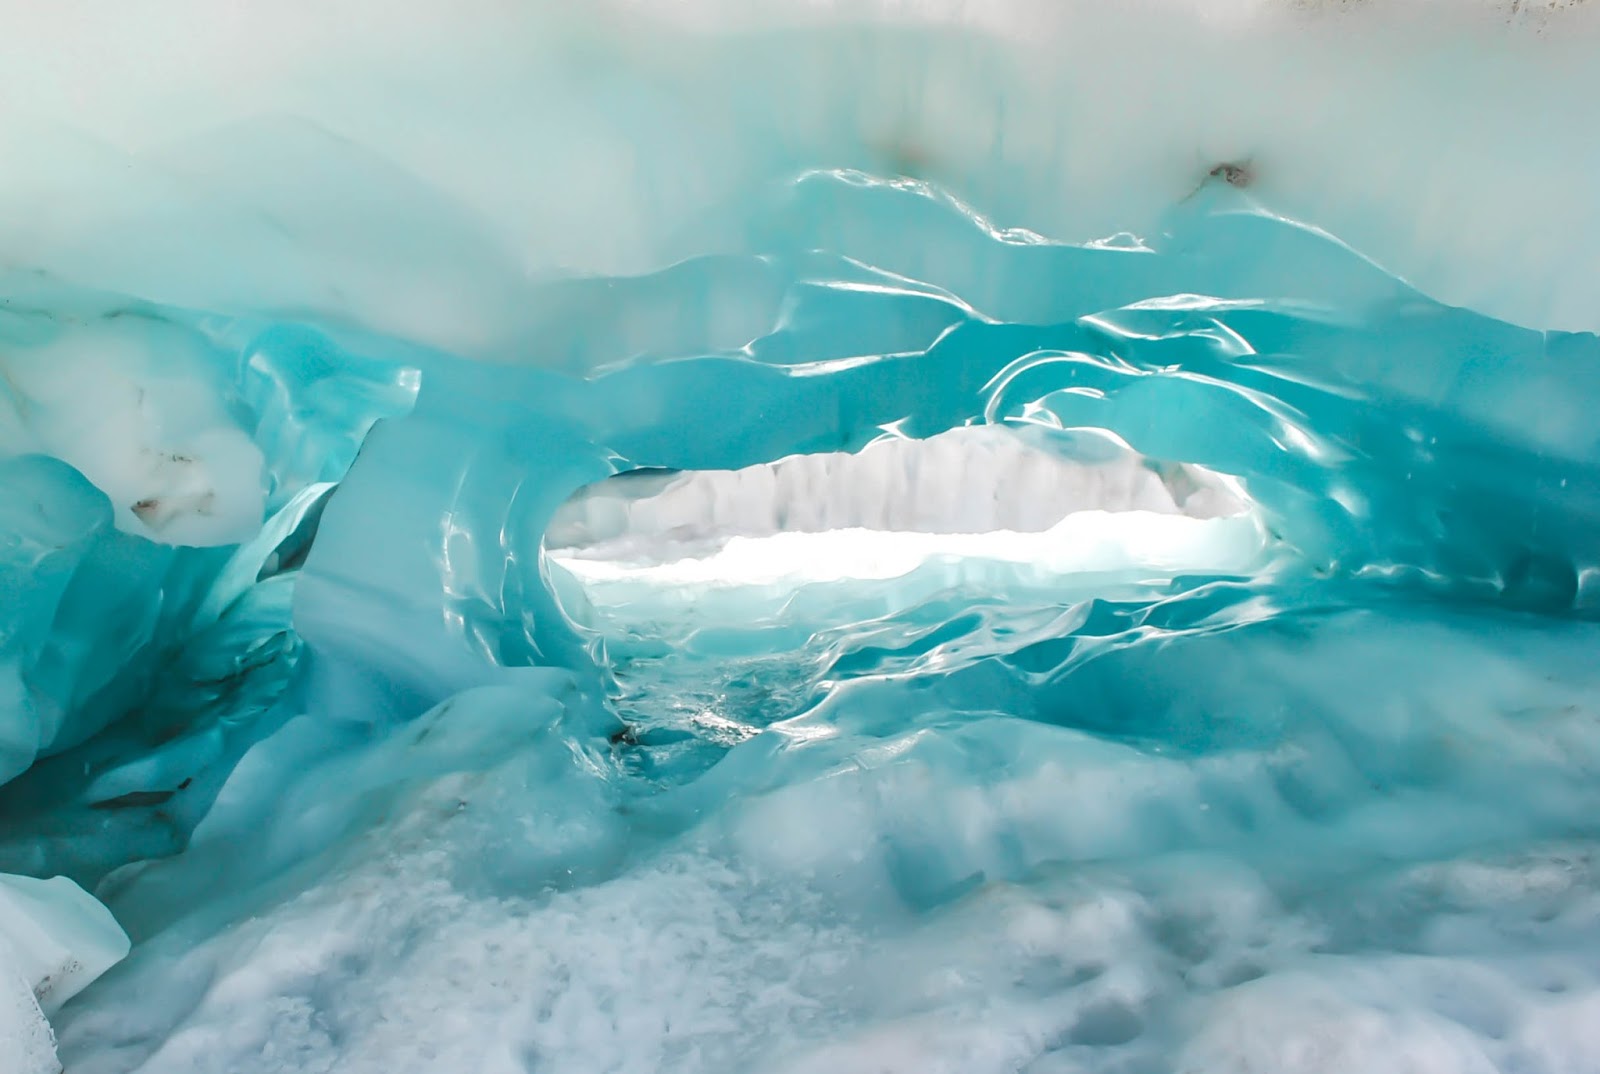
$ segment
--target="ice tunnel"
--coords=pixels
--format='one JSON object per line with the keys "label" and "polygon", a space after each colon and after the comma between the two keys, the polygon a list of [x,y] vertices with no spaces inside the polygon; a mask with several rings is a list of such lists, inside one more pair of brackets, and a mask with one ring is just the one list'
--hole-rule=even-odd
{"label": "ice tunnel", "polygon": [[1600,9],[1574,0],[1155,0],[1140,4],[664,0],[110,4],[0,2],[0,816],[0,1074],[1497,1074],[1591,1074],[1600,1069],[1600,700]]}

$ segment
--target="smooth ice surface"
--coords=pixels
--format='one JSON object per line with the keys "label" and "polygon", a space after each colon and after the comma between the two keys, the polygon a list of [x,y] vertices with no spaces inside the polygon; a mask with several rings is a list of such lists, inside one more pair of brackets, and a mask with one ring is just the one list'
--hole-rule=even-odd
{"label": "smooth ice surface", "polygon": [[814,1072],[997,1074],[1592,1074],[1600,1062],[1600,366],[1594,5],[1477,2],[697,3],[140,5],[74,0],[14,14],[0,45],[0,917],[0,1072],[95,1074]]}

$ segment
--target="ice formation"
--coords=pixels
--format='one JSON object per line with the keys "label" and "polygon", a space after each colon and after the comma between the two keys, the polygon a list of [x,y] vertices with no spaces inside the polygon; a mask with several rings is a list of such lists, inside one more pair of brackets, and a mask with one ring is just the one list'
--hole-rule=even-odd
{"label": "ice formation", "polygon": [[73,882],[61,877],[46,881],[29,877],[0,875],[0,1002],[0,1054],[7,1058],[8,1068],[24,1074],[55,1070],[53,1040],[43,1015],[54,1011],[128,953],[129,941],[108,911]]}
{"label": "ice formation", "polygon": [[1600,1068],[1600,336],[1599,8],[1493,0],[747,3],[695,0],[224,5],[71,3],[11,7],[0,52],[0,988],[0,1074],[847,1072],[1025,1074],[1590,1074]]}

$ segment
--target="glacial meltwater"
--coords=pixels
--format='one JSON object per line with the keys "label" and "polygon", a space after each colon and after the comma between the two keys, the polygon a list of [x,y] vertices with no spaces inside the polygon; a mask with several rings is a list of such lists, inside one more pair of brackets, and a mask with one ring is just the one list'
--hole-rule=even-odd
{"label": "glacial meltwater", "polygon": [[632,0],[130,5],[0,1],[0,655],[0,1074],[1593,1074],[1600,1069],[1600,67],[1600,8],[1491,0],[1037,2]]}

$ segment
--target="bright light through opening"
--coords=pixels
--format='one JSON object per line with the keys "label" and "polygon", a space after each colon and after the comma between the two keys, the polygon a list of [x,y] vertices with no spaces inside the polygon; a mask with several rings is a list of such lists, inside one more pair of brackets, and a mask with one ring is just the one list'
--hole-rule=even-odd
{"label": "bright light through opening", "polygon": [[675,604],[716,590],[759,590],[776,597],[803,586],[850,581],[901,581],[928,574],[926,589],[961,583],[1081,584],[1094,579],[1137,582],[1188,574],[1247,574],[1259,568],[1269,548],[1266,528],[1240,482],[1196,465],[1150,460],[1105,430],[1051,431],[977,425],[924,440],[884,439],[859,452],[796,456],[738,471],[644,472],[620,475],[582,490],[563,507],[549,527],[545,549],[553,565],[581,585],[590,605],[621,610],[667,595]]}

